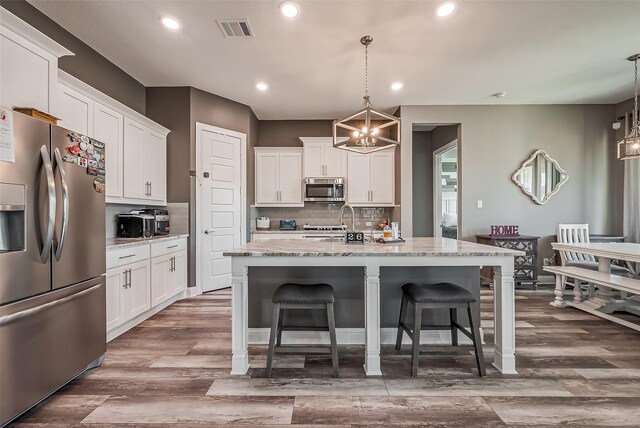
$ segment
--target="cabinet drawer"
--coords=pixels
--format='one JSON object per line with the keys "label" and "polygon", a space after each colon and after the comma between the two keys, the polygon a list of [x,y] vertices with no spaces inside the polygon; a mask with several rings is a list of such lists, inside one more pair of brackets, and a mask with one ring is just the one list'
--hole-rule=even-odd
{"label": "cabinet drawer", "polygon": [[148,243],[110,251],[106,252],[106,267],[109,269],[144,260],[148,259],[150,256],[150,247]]}
{"label": "cabinet drawer", "polygon": [[162,242],[152,243],[151,246],[151,257],[155,257],[180,251],[187,250],[187,238],[181,238],[179,239],[171,240]]}

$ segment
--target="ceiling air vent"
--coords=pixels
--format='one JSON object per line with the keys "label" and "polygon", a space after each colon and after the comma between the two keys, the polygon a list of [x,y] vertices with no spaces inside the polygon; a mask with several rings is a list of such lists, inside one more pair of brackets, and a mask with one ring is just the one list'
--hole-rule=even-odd
{"label": "ceiling air vent", "polygon": [[248,20],[244,19],[234,19],[232,20],[217,20],[217,21],[225,37],[253,37],[253,32],[249,24]]}

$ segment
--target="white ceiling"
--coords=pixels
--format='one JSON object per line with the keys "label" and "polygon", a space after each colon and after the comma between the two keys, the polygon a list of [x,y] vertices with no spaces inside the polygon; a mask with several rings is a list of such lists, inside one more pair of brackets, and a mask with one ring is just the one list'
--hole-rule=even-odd
{"label": "white ceiling", "polygon": [[[450,18],[437,18],[434,13],[438,1],[370,0],[297,0],[302,12],[296,20],[287,20],[280,14],[277,0],[188,1],[127,1],[31,0],[32,4],[146,86],[193,86],[251,106],[260,119],[335,119],[360,107],[363,90],[364,54],[359,38],[367,33],[375,37],[369,52],[369,83],[373,106],[389,110],[401,105],[618,103],[633,96],[633,66],[625,58],[640,51],[640,1],[594,0],[545,1],[541,0],[458,0],[458,9]],[[240,39],[224,38],[215,19],[248,18],[256,38]],[[180,20],[184,28],[178,33],[167,32],[159,23],[160,17],[169,14]],[[264,94],[254,89],[257,81],[266,81],[270,87]],[[397,93],[390,91],[390,83],[401,80],[405,87]],[[498,101],[490,95],[504,90],[509,94]]]}

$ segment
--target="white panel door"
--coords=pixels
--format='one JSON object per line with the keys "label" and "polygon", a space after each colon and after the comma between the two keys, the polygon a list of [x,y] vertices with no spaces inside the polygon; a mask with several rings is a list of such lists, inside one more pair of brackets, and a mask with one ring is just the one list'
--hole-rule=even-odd
{"label": "white panel door", "polygon": [[48,113],[50,108],[49,90],[50,80],[50,68],[52,59],[43,54],[41,50],[31,43],[12,33],[10,38],[10,30],[3,30],[3,34],[0,34],[0,105],[7,108],[20,107],[30,107]]}
{"label": "white panel door", "polygon": [[149,182],[149,194],[146,198],[158,201],[164,201],[166,198],[166,139],[161,135],[151,131],[147,131],[145,135],[144,152],[144,166],[145,182]]}
{"label": "white panel door", "polygon": [[123,197],[123,133],[124,119],[123,115],[113,110],[98,103],[94,103],[94,119],[93,134],[95,139],[105,144],[106,197]]}
{"label": "white panel door", "polygon": [[281,153],[279,157],[278,173],[279,181],[279,188],[280,192],[279,203],[284,204],[303,204],[302,187],[302,153]]}
{"label": "white panel door", "polygon": [[[128,198],[147,199],[147,185],[144,168],[145,150],[145,144],[147,129],[142,125],[126,117],[124,118],[124,142],[123,157],[124,197]],[[104,159],[108,162],[108,158]]]}
{"label": "white panel door", "polygon": [[186,251],[182,251],[171,255],[174,259],[173,264],[174,269],[172,273],[170,287],[169,291],[172,296],[181,292],[185,291],[187,288],[187,255]]}
{"label": "white panel door", "polygon": [[279,154],[275,153],[256,153],[256,171],[255,190],[256,204],[271,204],[279,202],[278,175]]}
{"label": "white panel door", "polygon": [[210,291],[231,286],[231,259],[222,255],[225,250],[229,250],[241,244],[242,224],[242,195],[241,190],[242,182],[241,145],[245,143],[240,137],[215,131],[204,127],[201,131],[200,139],[202,152],[200,157],[202,164],[203,171],[209,173],[209,177],[204,179],[201,192],[201,220],[203,237],[201,249],[201,262],[203,291]]}
{"label": "white panel door", "polygon": [[338,178],[344,178],[347,174],[347,152],[344,150],[334,148],[332,141],[324,146],[325,174],[327,177]]}
{"label": "white panel door", "polygon": [[165,301],[170,297],[171,279],[172,272],[171,265],[171,256],[167,255],[156,257],[151,259],[151,308]]}
{"label": "white panel door", "polygon": [[350,204],[365,204],[369,203],[370,195],[370,183],[369,160],[368,155],[364,155],[355,153],[348,153],[348,173],[346,187],[347,185],[347,202]]}
{"label": "white panel door", "polygon": [[126,290],[125,305],[125,311],[126,319],[129,320],[151,308],[150,297],[150,282],[149,261],[146,260],[124,266],[124,269],[129,271],[128,276],[128,286]]}
{"label": "white panel door", "polygon": [[370,176],[370,202],[374,205],[393,205],[394,201],[395,171],[394,152],[391,150],[387,151],[376,152],[368,155],[370,164],[369,172]]}
{"label": "white panel door", "polygon": [[126,290],[124,287],[124,268],[115,268],[106,271],[106,327],[107,331],[117,327],[125,321],[124,306],[123,300]]}
{"label": "white panel door", "polygon": [[325,143],[304,143],[304,178],[316,178],[325,176],[325,163],[324,161]]}
{"label": "white panel door", "polygon": [[94,113],[94,101],[88,97],[70,88],[60,85],[60,93],[58,101],[58,116],[60,120],[59,126],[81,134],[93,137]]}

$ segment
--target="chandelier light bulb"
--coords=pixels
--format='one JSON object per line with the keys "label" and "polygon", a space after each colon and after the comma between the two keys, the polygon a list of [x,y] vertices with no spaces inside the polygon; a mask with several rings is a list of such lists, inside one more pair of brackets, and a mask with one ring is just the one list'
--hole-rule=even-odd
{"label": "chandelier light bulb", "polygon": [[376,135],[379,133],[379,129],[378,128],[374,128],[372,131],[373,134]]}
{"label": "chandelier light bulb", "polygon": [[366,126],[362,128],[362,133],[364,134],[368,133],[368,129]]}

